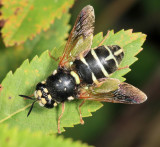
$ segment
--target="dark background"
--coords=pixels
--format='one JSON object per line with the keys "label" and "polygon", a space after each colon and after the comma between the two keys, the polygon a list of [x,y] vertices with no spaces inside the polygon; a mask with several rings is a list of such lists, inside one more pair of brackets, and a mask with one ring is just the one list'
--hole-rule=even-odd
{"label": "dark background", "polygon": [[104,105],[104,107],[97,111],[98,112],[93,113],[93,117],[88,118],[84,118],[85,122],[85,125],[78,125],[73,128],[66,128],[66,131],[63,135],[66,137],[70,137],[76,140],[81,140],[95,146],[100,147],[104,146],[111,147],[156,147],[160,147],[160,26],[160,1],[158,0],[113,0],[87,0],[83,1],[81,0],[77,0],[74,5],[70,11],[72,15],[70,23],[73,26],[74,23],[78,14],[83,7],[89,4],[93,6],[95,10],[96,21],[95,26],[95,34],[102,31],[106,34],[107,30],[115,29],[115,33],[116,32],[122,29],[133,29],[134,32],[142,32],[147,34],[147,39],[143,46],[144,50],[137,56],[139,60],[131,66],[132,71],[128,73],[125,77],[127,78],[127,82],[134,85],[139,88],[147,94],[148,99],[145,103],[138,105],[133,105],[113,104],[109,103]]}

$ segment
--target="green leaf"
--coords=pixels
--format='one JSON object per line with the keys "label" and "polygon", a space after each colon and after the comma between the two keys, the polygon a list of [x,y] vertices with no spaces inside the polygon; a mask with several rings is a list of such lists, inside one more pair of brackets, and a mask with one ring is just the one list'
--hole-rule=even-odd
{"label": "green leaf", "polygon": [[[49,51],[45,51],[39,58],[37,56],[30,62],[27,60],[22,64],[20,68],[17,69],[15,73],[9,72],[5,79],[4,79],[2,83],[3,89],[0,96],[0,123],[7,122],[11,126],[17,125],[21,128],[29,128],[33,131],[41,130],[42,132],[47,133],[57,132],[57,123],[58,117],[61,112],[61,104],[57,108],[51,109],[47,109],[43,108],[36,104],[33,110],[31,115],[27,118],[26,116],[29,109],[28,107],[31,105],[31,101],[22,99],[17,95],[22,94],[29,95],[33,94],[36,84],[41,81],[47,78],[51,74],[53,70],[57,68],[58,63],[49,57],[48,52]],[[103,39],[103,45],[111,45],[115,44],[119,45],[124,48],[125,56],[120,67],[129,66],[138,59],[133,57],[139,52],[144,41],[145,41],[146,35],[139,33],[134,33],[130,30],[125,31],[123,30],[115,34],[111,31],[108,36],[103,38],[102,33],[98,34],[94,37],[92,47],[98,46]],[[65,127],[73,127],[73,125],[80,123],[79,113],[78,111],[78,107],[81,102],[80,100],[76,100],[71,102],[65,102],[66,106],[64,114],[61,120],[61,131],[63,131]],[[87,101],[82,107],[82,116],[85,117],[91,116],[91,112],[98,110],[103,105],[99,102]],[[116,78],[123,80],[125,79],[121,77],[129,71],[129,68],[116,71],[111,77]],[[61,47],[61,48],[53,50],[53,54],[58,58],[62,54],[64,46]]]}
{"label": "green leaf", "polygon": [[41,132],[36,132],[32,133],[28,130],[26,130],[20,131],[17,127],[12,129],[10,128],[6,125],[1,125],[0,128],[0,146],[5,147],[15,147],[19,146],[28,147],[28,146],[33,147],[37,146],[40,147],[52,147],[50,146],[59,147],[90,147],[86,144],[82,143],[79,141],[73,142],[72,139],[65,139],[61,136],[57,137],[54,135],[51,136],[42,134]]}
{"label": "green leaf", "polygon": [[27,0],[29,1],[23,0],[15,0],[9,1],[11,0],[6,0],[2,2],[3,6],[1,10],[2,14],[1,19],[6,20],[5,25],[2,30],[2,35],[6,46],[12,46],[15,44],[19,44],[25,41],[26,41],[27,38],[32,39],[34,38],[37,33],[39,33],[43,30],[47,30],[53,22],[55,18],[60,18],[65,11],[73,4],[74,0],[45,0],[45,3],[44,0]]}
{"label": "green leaf", "polygon": [[60,46],[65,43],[65,39],[67,38],[68,34],[68,32],[70,28],[68,24],[70,17],[71,16],[67,13],[64,13],[60,19],[55,19],[55,23],[50,26],[49,30],[45,31],[43,31],[39,34],[32,40],[28,40],[23,44],[16,46],[6,48],[3,43],[1,39],[0,42],[0,48],[1,46],[0,55],[0,62],[2,66],[0,66],[0,74],[1,72],[0,79],[1,82],[3,78],[4,78],[8,71],[12,69],[14,72],[16,68],[20,66],[20,65],[27,57],[30,59],[32,59],[35,55],[39,55],[45,51],[46,49],[51,50],[56,47],[58,48]]}

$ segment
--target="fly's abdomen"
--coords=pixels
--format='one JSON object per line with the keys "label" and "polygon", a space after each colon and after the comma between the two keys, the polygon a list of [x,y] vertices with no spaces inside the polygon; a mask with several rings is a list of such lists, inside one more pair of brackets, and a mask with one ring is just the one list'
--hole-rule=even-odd
{"label": "fly's abdomen", "polygon": [[123,49],[116,45],[112,45],[114,46],[100,46],[95,49],[91,49],[84,58],[81,54],[78,60],[77,58],[74,62],[75,69],[79,75],[83,82],[88,83],[86,84],[98,83],[99,78],[100,79],[109,77],[110,74],[117,70],[118,67],[124,55]]}

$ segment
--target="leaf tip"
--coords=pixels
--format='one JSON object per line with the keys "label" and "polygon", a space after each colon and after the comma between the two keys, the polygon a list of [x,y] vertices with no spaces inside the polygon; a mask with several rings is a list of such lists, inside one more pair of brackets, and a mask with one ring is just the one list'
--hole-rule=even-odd
{"label": "leaf tip", "polygon": [[144,49],[142,48],[134,55],[136,56]]}
{"label": "leaf tip", "polygon": [[142,34],[143,37],[142,37],[145,41],[147,37],[147,34]]}

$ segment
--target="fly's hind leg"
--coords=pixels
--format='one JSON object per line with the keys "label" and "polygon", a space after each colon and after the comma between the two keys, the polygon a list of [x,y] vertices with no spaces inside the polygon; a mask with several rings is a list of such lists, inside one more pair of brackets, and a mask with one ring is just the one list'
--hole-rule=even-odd
{"label": "fly's hind leg", "polygon": [[80,123],[83,124],[84,124],[84,122],[82,118],[81,108],[82,106],[85,102],[85,100],[83,100],[81,104],[80,104],[78,108],[79,108],[80,119]]}
{"label": "fly's hind leg", "polygon": [[60,121],[63,115],[65,108],[65,103],[63,101],[62,106],[62,110],[61,114],[58,119],[58,133],[60,134],[61,133],[60,128]]}
{"label": "fly's hind leg", "polygon": [[119,68],[116,70],[120,70],[124,69],[129,68],[128,64],[127,66]]}
{"label": "fly's hind leg", "polygon": [[103,44],[105,40],[106,40],[110,33],[110,31],[108,31],[106,35],[103,40],[102,40],[98,46],[104,45]]}

